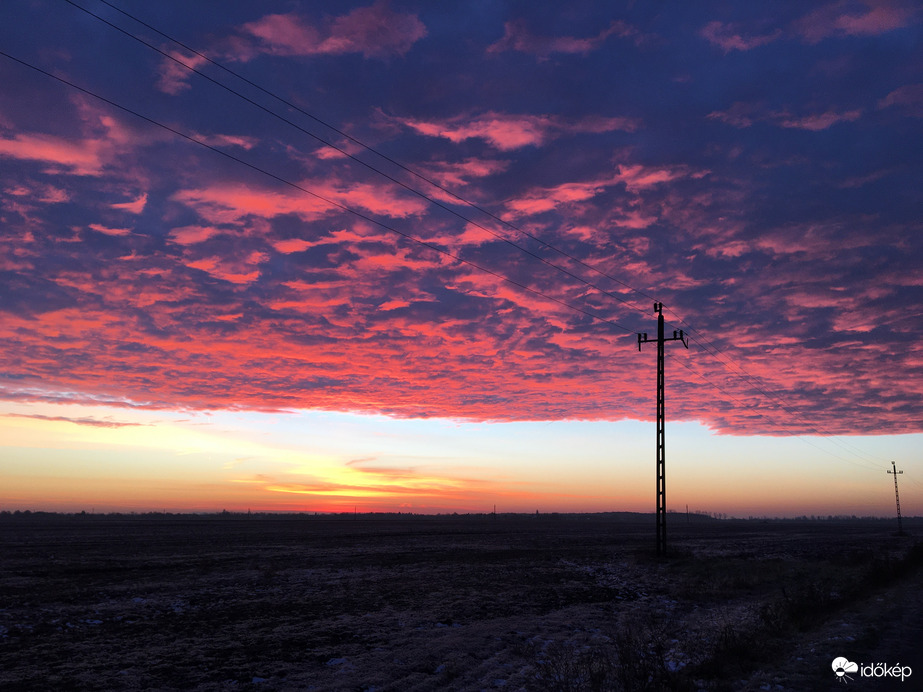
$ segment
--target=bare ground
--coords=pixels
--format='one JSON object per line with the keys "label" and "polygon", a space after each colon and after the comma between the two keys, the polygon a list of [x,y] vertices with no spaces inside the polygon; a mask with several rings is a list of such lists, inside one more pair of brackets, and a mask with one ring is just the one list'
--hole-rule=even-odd
{"label": "bare ground", "polygon": [[[877,521],[745,522],[671,519],[671,556],[659,560],[652,554],[653,520],[603,515],[410,517],[406,516],[294,518],[32,516],[0,518],[0,689],[9,690],[532,690],[739,689],[812,690],[843,689],[829,665],[833,658],[910,665],[923,677],[918,644],[923,638],[923,547],[912,537],[893,537],[891,525]],[[914,683],[861,679],[853,689],[915,689]]]}

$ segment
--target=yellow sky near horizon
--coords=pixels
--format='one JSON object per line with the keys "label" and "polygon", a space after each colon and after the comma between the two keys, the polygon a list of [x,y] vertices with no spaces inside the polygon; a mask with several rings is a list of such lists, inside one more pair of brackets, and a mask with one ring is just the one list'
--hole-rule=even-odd
{"label": "yellow sky near horizon", "polygon": [[[353,511],[482,512],[497,506],[502,511],[652,511],[654,501],[653,424],[636,422],[471,423],[441,420],[413,420],[323,412],[272,413],[163,411],[43,404],[0,406],[1,509],[128,511]],[[893,485],[884,468],[847,453],[848,447],[811,439],[720,436],[695,423],[667,423],[667,505],[669,510],[719,512],[736,516],[781,516],[845,514],[888,516],[893,510]],[[905,514],[917,512],[920,485],[908,474],[901,478]],[[888,451],[905,455],[917,436],[896,436],[885,440]],[[857,449],[870,443],[859,438],[848,442]]]}

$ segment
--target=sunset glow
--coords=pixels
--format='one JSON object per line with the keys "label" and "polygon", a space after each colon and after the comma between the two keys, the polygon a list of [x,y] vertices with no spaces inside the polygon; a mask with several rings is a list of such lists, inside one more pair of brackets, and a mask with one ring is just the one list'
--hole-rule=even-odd
{"label": "sunset glow", "polygon": [[657,331],[652,303],[662,300],[669,331],[683,329],[690,346],[667,348],[668,507],[741,516],[891,515],[890,459],[904,469],[901,503],[918,515],[923,497],[923,344],[918,335],[923,313],[923,75],[919,49],[923,14],[914,2],[783,3],[777,8],[698,3],[668,11],[644,3],[490,4],[477,8],[406,1],[233,3],[219,11],[179,2],[35,0],[0,10],[0,510],[201,511],[573,512],[653,511],[655,349],[638,350],[636,333]]}

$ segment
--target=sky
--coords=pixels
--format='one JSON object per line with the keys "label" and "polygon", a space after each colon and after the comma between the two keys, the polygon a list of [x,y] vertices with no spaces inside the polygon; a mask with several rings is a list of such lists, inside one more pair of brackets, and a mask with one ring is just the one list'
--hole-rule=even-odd
{"label": "sky", "polygon": [[654,511],[657,344],[637,344],[639,332],[656,339],[655,303],[662,303],[667,337],[682,329],[684,339],[665,343],[667,507],[739,516],[894,515],[892,460],[898,464],[903,514],[923,514],[923,343],[923,8],[901,0],[802,2],[407,2],[23,0],[0,9],[0,509],[152,511]]}

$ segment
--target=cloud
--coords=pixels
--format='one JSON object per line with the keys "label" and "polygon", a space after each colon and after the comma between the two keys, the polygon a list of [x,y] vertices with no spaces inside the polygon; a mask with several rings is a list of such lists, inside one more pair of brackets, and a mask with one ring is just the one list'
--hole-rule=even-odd
{"label": "cloud", "polygon": [[[316,26],[298,13],[270,14],[241,26],[238,35],[226,36],[215,41],[214,54],[227,61],[248,61],[260,54],[283,56],[341,55],[357,53],[367,58],[385,59],[394,56],[403,56],[420,40],[427,35],[426,28],[416,15],[391,11],[387,0],[379,0],[370,6],[357,8],[344,15],[328,18],[320,25]],[[176,50],[165,50],[170,57],[164,57],[159,64],[156,85],[159,90],[170,95],[177,95],[191,88],[190,80],[196,70],[203,68],[210,61],[204,55],[187,53]]]}
{"label": "cloud", "polygon": [[335,55],[358,53],[367,58],[383,58],[396,55],[405,55],[415,43],[427,35],[426,28],[416,15],[393,12],[386,1],[380,0],[370,6],[357,8],[346,14],[327,20],[322,27],[316,27],[295,13],[266,15],[259,20],[245,24],[242,31],[258,40],[259,50],[275,55],[300,56],[331,54]]}
{"label": "cloud", "polygon": [[522,197],[507,203],[507,207],[518,214],[536,214],[550,211],[562,205],[591,199],[604,190],[607,186],[615,184],[615,179],[610,180],[582,182],[563,183],[552,188],[543,188],[532,190]]}
{"label": "cloud", "polygon": [[[837,2],[773,14],[758,6],[730,13],[714,6],[692,23],[677,15],[657,16],[661,41],[644,41],[605,7],[577,29],[542,30],[548,17],[525,2],[523,18],[505,25],[502,14],[469,15],[448,2],[414,16],[404,5],[379,3],[328,17],[294,13],[263,16],[231,3],[218,22],[190,23],[191,40],[207,41],[195,26],[215,33],[208,53],[250,62],[247,75],[312,108],[388,155],[564,251],[563,255],[389,165],[389,173],[608,292],[602,293],[337,155],[328,156],[250,108],[186,86],[187,70],[164,75],[159,88],[176,93],[184,108],[145,81],[124,78],[150,64],[140,53],[117,64],[75,40],[66,22],[55,36],[74,58],[54,65],[83,85],[123,85],[118,97],[174,125],[327,198],[319,199],[103,108],[5,68],[0,137],[0,397],[12,400],[104,402],[155,409],[326,409],[481,420],[652,419],[652,353],[638,352],[634,332],[656,328],[649,303],[663,299],[670,319],[714,343],[669,352],[670,417],[702,421],[723,432],[785,434],[818,425],[838,433],[921,431],[918,376],[923,366],[911,317],[920,312],[919,162],[914,155],[922,88],[908,74],[916,28],[899,35],[886,27],[916,21],[904,4]],[[510,279],[520,287],[389,232],[336,206],[345,205]],[[735,371],[738,363],[802,415],[793,415],[765,398]],[[52,61],[51,41],[34,46]],[[401,470],[406,462],[381,463],[382,469]],[[805,46],[826,31],[832,40]],[[819,21],[793,24],[799,13]]]}
{"label": "cloud", "polygon": [[816,43],[826,38],[833,37],[862,36],[878,36],[895,30],[913,25],[919,21],[920,9],[915,3],[903,2],[899,0],[866,0],[857,2],[853,0],[839,0],[816,9],[794,23],[793,30],[808,43]]}
{"label": "cloud", "polygon": [[[109,109],[82,95],[73,97],[58,109],[59,118],[52,122],[30,118],[28,123],[12,136],[0,136],[0,157],[18,161],[39,163],[41,173],[48,176],[83,176],[103,180],[108,172],[118,170],[120,192],[124,194],[126,180],[134,181],[136,189],[145,183],[128,164],[135,153],[151,145],[172,139],[162,131],[143,127],[139,129],[114,116]],[[48,130],[41,132],[33,129],[33,122],[41,122]],[[60,201],[63,190],[59,185],[52,201]]]}
{"label": "cloud", "polygon": [[111,204],[112,208],[126,211],[133,214],[141,214],[143,211],[147,203],[148,197],[147,193],[143,193],[137,199],[127,202],[115,203]]}
{"label": "cloud", "polygon": [[640,124],[631,118],[608,118],[589,116],[574,121],[556,116],[544,115],[518,115],[489,112],[478,116],[459,116],[443,120],[419,120],[410,118],[396,119],[401,124],[423,135],[443,138],[457,144],[470,139],[482,139],[501,151],[510,151],[529,146],[539,146],[550,139],[578,133],[599,133],[617,131],[634,132]]}
{"label": "cloud", "polygon": [[923,117],[923,84],[908,84],[900,87],[892,91],[884,98],[879,101],[877,105],[878,109],[895,108],[902,111],[912,117],[920,118]]}
{"label": "cloud", "polygon": [[552,37],[539,36],[531,33],[525,20],[515,20],[504,23],[504,36],[486,49],[488,53],[496,53],[511,50],[527,53],[545,59],[555,53],[584,55],[601,48],[610,37],[629,38],[637,38],[640,34],[635,28],[623,21],[612,21],[608,27],[592,37],[580,38],[566,36]]}
{"label": "cloud", "polygon": [[[446,161],[426,163],[417,168],[444,187],[451,189],[463,186],[474,180],[488,177],[507,170],[510,165],[508,161],[473,157],[469,157],[463,160],[455,162]],[[448,195],[449,200],[454,199]]]}
{"label": "cloud", "polygon": [[720,121],[738,128],[746,128],[752,126],[755,121],[763,119],[761,112],[762,108],[759,104],[743,102],[735,102],[730,108],[725,111],[713,111],[706,116],[707,118]]}
{"label": "cloud", "polygon": [[130,422],[122,422],[84,417],[79,418],[62,416],[51,416],[36,414],[27,414],[5,413],[0,415],[9,418],[22,418],[55,422],[65,422],[85,426],[111,428],[116,428],[138,426],[145,424]]}
{"label": "cloud", "polygon": [[211,256],[195,259],[190,258],[184,262],[187,267],[203,271],[215,278],[234,284],[242,285],[256,282],[260,276],[260,270],[259,266],[269,260],[269,254],[257,251],[253,251],[244,257]]}
{"label": "cloud", "polygon": [[705,25],[700,32],[701,36],[727,53],[734,51],[748,51],[774,43],[782,39],[797,37],[808,43],[814,44],[831,37],[868,36],[878,36],[919,22],[920,10],[911,4],[897,0],[841,0],[820,7],[783,27],[766,28],[767,22],[731,23],[714,20]]}
{"label": "cloud", "polygon": [[169,230],[168,236],[171,241],[180,245],[191,245],[203,242],[221,233],[221,230],[212,226],[185,226]]}
{"label": "cloud", "polygon": [[825,130],[840,123],[853,122],[861,118],[863,113],[861,109],[853,109],[844,111],[835,109],[801,115],[795,115],[787,110],[768,111],[762,103],[735,102],[729,109],[722,111],[714,111],[705,116],[709,119],[717,120],[741,129],[750,127],[757,122],[767,122],[783,128],[817,131]]}
{"label": "cloud", "polygon": [[[684,167],[651,167],[640,165],[619,165],[615,173],[595,180],[562,183],[553,187],[533,188],[520,197],[507,202],[507,207],[517,215],[538,214],[551,211],[565,205],[588,201],[617,185],[624,185],[627,190],[634,193],[661,185],[691,175],[702,176],[704,172],[692,173]],[[628,227],[641,228],[647,227],[653,220],[649,218],[642,220],[642,216],[636,209],[623,215],[620,224]]]}
{"label": "cloud", "polygon": [[193,70],[197,70],[207,63],[207,58],[200,55],[187,55],[175,50],[167,51],[170,58],[164,57],[160,63],[156,85],[159,90],[170,95],[176,95],[190,88],[189,80],[194,75]]}
{"label": "cloud", "polygon": [[272,245],[279,253],[288,254],[302,252],[311,247],[315,246],[317,243],[301,239],[294,238],[292,239],[285,239],[272,241]]}
{"label": "cloud", "polygon": [[341,209],[340,205],[353,209],[393,218],[403,218],[421,213],[426,207],[425,201],[410,196],[393,185],[329,180],[303,180],[297,184],[309,192],[291,188],[272,190],[232,183],[217,183],[204,187],[174,192],[173,199],[195,209],[210,224],[238,223],[250,215],[268,219],[293,213],[304,220],[314,220]]}
{"label": "cloud", "polygon": [[114,228],[105,226],[101,224],[94,223],[89,225],[89,228],[100,233],[111,236],[124,236],[132,234],[132,228]]}
{"label": "cloud", "polygon": [[5,189],[4,193],[12,197],[21,198],[29,198],[44,204],[58,204],[70,201],[70,195],[66,190],[47,184],[38,184],[30,183],[28,186],[21,181],[12,186]]}
{"label": "cloud", "polygon": [[306,220],[319,218],[333,208],[329,203],[307,194],[296,191],[285,191],[267,190],[235,183],[217,183],[206,187],[179,190],[173,194],[173,199],[195,209],[200,216],[213,224],[235,223],[250,215],[267,218],[288,214],[295,214]]}
{"label": "cloud", "polygon": [[784,112],[777,113],[772,115],[773,120],[782,127],[815,131],[824,130],[843,122],[854,122],[861,117],[862,111],[858,109],[839,112],[833,110],[801,116],[794,116]]}
{"label": "cloud", "polygon": [[779,39],[782,35],[781,29],[775,29],[766,34],[758,35],[747,35],[738,24],[726,24],[719,21],[711,21],[701,30],[700,34],[711,43],[719,47],[726,53],[733,51],[748,51],[758,47],[767,45]]}
{"label": "cloud", "polygon": [[49,173],[66,172],[78,175],[100,175],[103,165],[102,154],[103,146],[100,141],[91,139],[79,141],[43,134],[18,134],[8,138],[0,138],[0,156],[21,160],[39,161],[49,165],[45,168]]}
{"label": "cloud", "polygon": [[257,137],[235,135],[219,134],[209,134],[193,133],[194,138],[212,147],[234,146],[246,150],[250,150],[254,148],[258,142]]}

